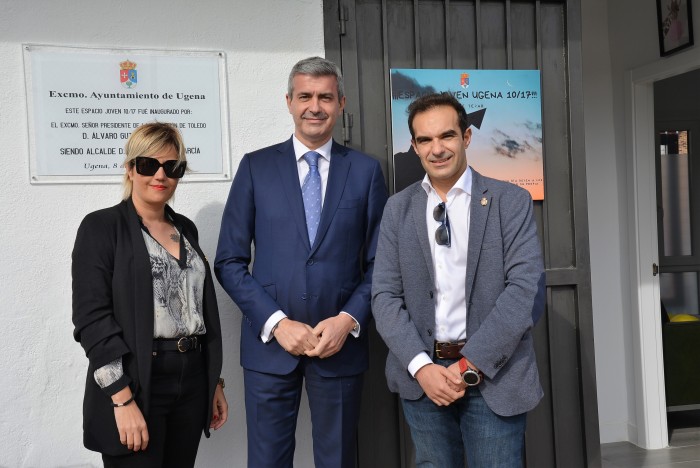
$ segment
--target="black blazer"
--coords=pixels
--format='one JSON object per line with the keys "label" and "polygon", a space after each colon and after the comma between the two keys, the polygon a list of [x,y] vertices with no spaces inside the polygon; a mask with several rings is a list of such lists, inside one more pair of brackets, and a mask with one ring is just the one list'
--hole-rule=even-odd
{"label": "black blazer", "polygon": [[[129,450],[120,443],[110,396],[128,383],[144,416],[149,413],[151,364],[154,323],[152,278],[150,260],[142,234],[140,222],[132,201],[128,199],[115,206],[88,214],[79,227],[72,256],[73,308],[74,338],[82,344],[89,361],[83,407],[84,444],[86,448],[111,455],[128,454]],[[198,245],[198,233],[194,223],[166,205],[165,209],[203,260],[206,266],[203,304],[206,333],[205,348],[208,377],[209,407],[203,431],[208,438],[212,410],[213,396],[222,365],[222,350],[221,331],[215,292],[208,261]],[[123,358],[124,378],[107,388],[101,390],[93,376],[94,371],[119,357]]]}

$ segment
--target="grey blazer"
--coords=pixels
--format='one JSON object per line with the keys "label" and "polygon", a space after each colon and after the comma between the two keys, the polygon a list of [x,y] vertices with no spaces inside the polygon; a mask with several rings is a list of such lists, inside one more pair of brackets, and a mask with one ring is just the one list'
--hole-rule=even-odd
{"label": "grey blazer", "polygon": [[[499,415],[510,416],[527,412],[535,407],[543,395],[535,359],[531,330],[544,311],[545,291],[545,273],[533,213],[533,205],[528,192],[512,184],[485,177],[473,170],[467,268],[465,274],[467,342],[461,353],[484,373],[486,379],[479,388],[488,406]],[[422,388],[406,369],[415,356],[424,351],[433,357],[434,351],[435,306],[434,299],[434,271],[429,242],[434,242],[433,233],[427,233],[426,218],[427,195],[418,181],[390,198],[383,214],[376,256],[372,292],[372,308],[378,331],[390,349],[385,371],[389,388],[405,399],[414,400],[423,396]]]}

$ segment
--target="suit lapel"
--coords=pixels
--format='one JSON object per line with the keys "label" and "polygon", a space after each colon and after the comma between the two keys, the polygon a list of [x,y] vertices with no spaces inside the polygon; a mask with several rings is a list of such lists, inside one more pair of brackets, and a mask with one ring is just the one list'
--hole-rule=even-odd
{"label": "suit lapel", "polygon": [[[481,175],[472,169],[472,186],[470,208],[470,217],[468,251],[466,278],[466,299],[469,301],[481,250],[487,220],[491,205],[491,198],[487,193],[487,188],[484,184]],[[482,200],[486,200],[486,204],[483,204]]]}
{"label": "suit lapel", "polygon": [[413,218],[413,222],[420,247],[424,257],[425,263],[431,279],[431,284],[435,284],[434,271],[430,244],[431,240],[428,233],[426,219],[427,195],[420,184],[415,186],[415,192],[412,197],[411,208],[411,213]]}
{"label": "suit lapel", "polygon": [[145,356],[145,359],[138,360],[139,380],[143,391],[150,391],[148,384],[151,376],[151,358],[154,327],[153,298],[153,279],[149,253],[146,247],[140,221],[132,201],[130,197],[127,201],[127,219],[133,252],[133,275],[134,294],[135,302],[135,332],[137,351],[136,356]]}
{"label": "suit lapel", "polygon": [[299,182],[299,175],[292,140],[291,138],[278,147],[279,154],[275,161],[278,168],[280,178],[285,196],[294,219],[301,238],[305,240],[308,249],[310,247],[308,241],[308,235],[300,183]]}
{"label": "suit lapel", "polygon": [[332,220],[335,215],[345,187],[351,165],[346,156],[348,150],[334,141],[332,146],[329,173],[328,178],[320,221],[314,244],[311,249],[310,254],[313,254],[322,241],[328,230]]}

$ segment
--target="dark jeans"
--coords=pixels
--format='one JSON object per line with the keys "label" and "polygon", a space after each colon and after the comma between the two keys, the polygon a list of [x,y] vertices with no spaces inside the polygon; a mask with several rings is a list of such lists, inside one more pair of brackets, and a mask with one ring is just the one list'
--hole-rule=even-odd
{"label": "dark jeans", "polygon": [[103,460],[105,468],[188,468],[194,466],[199,443],[201,438],[208,405],[205,355],[200,351],[192,351],[187,353],[171,352],[160,352],[153,358],[151,380],[150,410],[146,420],[150,440],[146,450],[132,453],[124,456],[111,456],[103,454]]}
{"label": "dark jeans", "polygon": [[[402,400],[405,418],[409,426],[416,451],[416,468],[445,467],[456,468],[465,466],[465,458],[470,468],[521,468],[526,420],[526,413],[510,417],[499,416],[488,407],[478,388],[470,388],[464,397],[448,406],[437,406],[425,394],[418,400]],[[455,361],[436,360],[436,364],[447,366]]]}

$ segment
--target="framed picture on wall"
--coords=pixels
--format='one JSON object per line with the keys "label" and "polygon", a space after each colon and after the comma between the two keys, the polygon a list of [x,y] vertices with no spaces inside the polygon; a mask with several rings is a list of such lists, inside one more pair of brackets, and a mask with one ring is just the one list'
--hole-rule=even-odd
{"label": "framed picture on wall", "polygon": [[661,56],[666,56],[693,45],[693,34],[692,21],[691,0],[656,0],[657,6],[658,28],[660,51]]}

